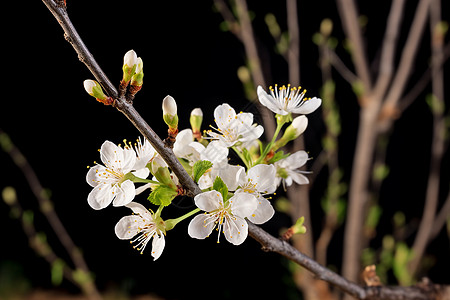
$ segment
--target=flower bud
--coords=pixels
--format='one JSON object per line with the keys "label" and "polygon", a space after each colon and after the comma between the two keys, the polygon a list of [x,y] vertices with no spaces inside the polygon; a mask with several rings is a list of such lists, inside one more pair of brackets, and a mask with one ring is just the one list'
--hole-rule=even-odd
{"label": "flower bud", "polygon": [[105,95],[100,84],[96,81],[92,80],[85,80],[83,84],[85,89],[88,94],[94,97],[100,102],[104,103],[106,105],[111,105],[113,100],[109,97]]}
{"label": "flower bud", "polygon": [[196,109],[192,110],[190,117],[190,122],[191,126],[194,136],[198,133],[200,133],[202,121],[203,119],[203,113],[201,109],[199,108],[194,108]]}
{"label": "flower bud", "polygon": [[272,149],[274,151],[284,146],[285,145],[290,141],[294,140],[302,134],[306,129],[308,124],[308,120],[306,116],[302,115],[297,117],[292,121],[292,122],[286,129],[282,137],[277,141],[275,143]]}
{"label": "flower bud", "polygon": [[138,87],[142,86],[143,82],[143,75],[144,77],[143,68],[143,62],[141,58],[139,58],[141,57],[137,58],[137,66],[134,74],[131,79],[131,85],[134,86]]}
{"label": "flower bud", "polygon": [[170,128],[177,128],[178,126],[177,106],[175,101],[174,98],[168,95],[163,99],[162,106],[163,114],[163,118],[165,122],[169,127]]}
{"label": "flower bud", "polygon": [[124,58],[123,71],[123,77],[122,81],[128,84],[128,83],[131,79],[131,78],[134,74],[137,67],[138,59],[136,54],[134,50],[130,50],[125,54]]}
{"label": "flower bud", "polygon": [[159,157],[155,157],[151,163],[151,173],[156,177],[157,181],[172,188],[176,190],[177,188],[173,181],[168,168],[167,165],[163,159]]}

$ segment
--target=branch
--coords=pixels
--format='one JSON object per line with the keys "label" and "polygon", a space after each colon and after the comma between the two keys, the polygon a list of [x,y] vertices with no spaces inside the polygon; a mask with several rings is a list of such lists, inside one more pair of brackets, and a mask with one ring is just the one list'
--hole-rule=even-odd
{"label": "branch", "polygon": [[397,44],[397,38],[401,27],[400,22],[402,18],[402,14],[404,6],[405,0],[397,0],[393,1],[387,22],[387,26],[382,46],[381,60],[379,69],[379,73],[374,89],[373,94],[375,94],[374,98],[379,99],[384,95],[389,84],[393,74],[394,65],[394,57],[395,51]]}
{"label": "branch", "polygon": [[[335,285],[344,291],[360,299],[377,299],[378,295],[385,295],[380,292],[372,292],[373,288],[364,288],[347,280],[341,276],[322,266],[315,261],[298,251],[286,242],[274,237],[259,227],[249,222],[249,235],[264,246],[264,250],[276,252],[290,259],[309,270],[321,279]],[[193,196],[202,193],[200,189],[183,168],[173,153],[170,148],[166,148],[163,142],[142,118],[132,105],[123,98],[115,98],[115,107],[125,115],[133,124],[155,148],[178,177],[184,188]],[[55,16],[73,45],[84,45],[76,32],[67,15],[65,7],[56,5],[52,0],[43,0]],[[99,74],[104,74],[93,58],[85,47],[74,47],[83,62],[88,66],[97,66],[94,69],[96,79]],[[110,88],[111,95],[117,95],[115,88],[105,75],[102,79],[108,80],[103,83]],[[387,297],[384,299],[395,299]],[[66,28],[72,29],[67,31]]]}
{"label": "branch", "polygon": [[428,14],[428,10],[431,2],[431,0],[421,0],[418,5],[416,11],[410,31],[402,53],[398,69],[392,82],[391,87],[386,97],[384,108],[389,110],[395,107],[400,99],[411,73],[411,69],[414,65],[413,61],[416,55],[421,37],[424,30]]}
{"label": "branch", "polygon": [[[47,219],[51,227],[68,254],[75,268],[88,275],[90,271],[79,248],[75,244],[62,223],[54,209],[52,201],[42,186],[36,174],[24,155],[20,151],[12,142],[7,134],[0,128],[0,146],[11,158],[16,165],[22,172],[26,180],[38,202],[41,211]],[[39,238],[33,223],[24,217],[24,212],[16,198],[11,201],[11,208],[17,211],[22,222],[22,227],[30,242],[31,247],[51,265],[59,261],[63,261],[54,252],[47,242]],[[73,274],[75,271],[64,264],[63,272],[65,277],[70,281],[76,285],[92,299],[101,299],[100,295],[93,281],[77,281]]]}
{"label": "branch", "polygon": [[358,20],[358,16],[355,4],[353,0],[339,0],[337,1],[339,13],[341,17],[344,27],[345,32],[351,43],[352,49],[352,53],[353,61],[355,65],[356,72],[358,76],[361,80],[367,92],[371,89],[371,81],[368,63],[363,44],[362,36]]}

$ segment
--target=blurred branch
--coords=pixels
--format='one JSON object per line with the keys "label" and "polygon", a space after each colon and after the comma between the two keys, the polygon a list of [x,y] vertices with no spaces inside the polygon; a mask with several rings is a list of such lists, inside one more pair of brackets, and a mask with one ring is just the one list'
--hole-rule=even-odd
{"label": "blurred branch", "polygon": [[391,7],[387,22],[387,25],[382,45],[381,61],[380,62],[378,78],[377,79],[373,90],[373,94],[378,95],[374,98],[381,98],[385,93],[388,87],[393,74],[394,68],[394,57],[397,44],[397,40],[399,32],[401,27],[400,22],[402,19],[402,14],[405,0],[394,0]]}
{"label": "blurred branch", "polygon": [[289,36],[289,45],[288,49],[287,54],[289,69],[289,80],[291,85],[296,86],[300,85],[300,37],[298,19],[298,15],[297,0],[286,0],[287,8],[287,21]]}
{"label": "blurred branch", "polygon": [[[263,74],[261,61],[259,56],[255,38],[254,37],[253,29],[248,11],[246,0],[236,0],[235,4],[236,6],[237,15],[235,18],[223,0],[215,0],[216,6],[226,21],[233,22],[232,24],[240,24],[237,26],[232,26],[233,30],[230,31],[241,41],[244,46],[249,66],[255,88],[259,85],[266,87],[266,82]],[[275,123],[271,115],[266,113],[261,113],[265,129],[265,136],[270,140],[275,130]],[[259,102],[258,102],[255,103],[260,112],[265,110]]]}
{"label": "blurred branch", "polygon": [[[11,158],[24,175],[33,193],[38,201],[41,211],[45,216],[59,240],[69,255],[75,267],[79,270],[88,275],[90,271],[79,248],[74,243],[55,211],[53,204],[47,193],[41,184],[36,174],[24,155],[20,151],[12,142],[10,138],[4,131],[0,129],[0,146]],[[16,200],[14,206],[20,213],[23,227],[25,232],[29,238],[34,249],[52,265],[58,259],[48,244],[44,245],[36,240],[36,232],[32,223],[24,223],[23,218],[23,211],[18,202]],[[92,281],[89,281],[84,284],[79,282],[75,282],[87,295],[93,299],[100,299],[101,297]],[[64,273],[67,279],[74,282],[73,274],[64,268]]]}
{"label": "blurred branch", "polygon": [[351,52],[357,75],[361,80],[363,84],[365,90],[370,90],[372,85],[370,75],[368,61],[365,49],[364,50],[362,35],[358,19],[358,14],[356,8],[355,2],[352,0],[337,0],[338,9],[339,11],[346,35],[351,43]]}
{"label": "blurred branch", "polygon": [[[419,288],[410,287],[405,288],[401,287],[362,287],[345,279],[345,278],[324,267],[300,252],[286,242],[274,237],[259,227],[249,222],[249,235],[261,244],[264,250],[276,252],[299,264],[313,273],[320,279],[335,285],[344,291],[360,299],[380,299],[381,296],[385,299],[430,299],[435,298],[428,295],[427,291],[423,291]],[[170,148],[165,148],[162,141],[153,131],[150,127],[133,107],[132,103],[127,102],[124,97],[119,97],[114,99],[116,108],[123,113],[155,148],[178,177],[180,182],[189,193],[190,197],[201,193],[201,190],[187,173],[178,161]],[[43,0],[51,10],[60,23],[63,28],[73,28],[64,6],[58,5],[52,0]],[[84,51],[77,52],[82,58],[82,60],[92,61],[87,64],[95,62],[93,56],[86,56]],[[71,41],[76,38],[81,40],[79,36],[69,36],[70,32],[65,31]],[[61,14],[67,16],[64,18],[58,18]],[[111,82],[107,82],[107,86],[113,86]]]}
{"label": "blurred branch", "polygon": [[431,0],[420,0],[410,29],[409,34],[403,49],[398,68],[392,81],[391,87],[386,96],[386,99],[383,106],[383,111],[390,111],[395,108],[400,99],[411,73],[411,69],[413,66],[413,60],[415,59],[417,51],[419,47],[419,43],[422,37],[425,27]]}
{"label": "blurred branch", "polygon": [[444,154],[445,142],[445,133],[446,127],[444,115],[444,75],[443,71],[440,67],[440,63],[443,59],[444,53],[443,43],[444,39],[444,34],[439,27],[441,20],[441,5],[440,0],[434,0],[429,9],[430,17],[432,60],[431,66],[432,72],[436,74],[432,79],[432,93],[429,105],[432,112],[433,120],[433,131],[431,145],[431,160],[425,200],[425,204],[421,221],[418,232],[414,241],[412,248],[414,255],[408,266],[409,272],[414,275],[418,269],[426,248],[429,242],[433,227],[439,200],[439,190],[440,182],[441,162]]}

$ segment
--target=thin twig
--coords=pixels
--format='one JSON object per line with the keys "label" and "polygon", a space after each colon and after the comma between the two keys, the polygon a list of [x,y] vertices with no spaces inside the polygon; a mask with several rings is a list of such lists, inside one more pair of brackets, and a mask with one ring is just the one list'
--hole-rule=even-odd
{"label": "thin twig", "polygon": [[370,76],[368,60],[366,56],[366,52],[364,48],[363,43],[362,35],[360,27],[358,20],[358,15],[357,11],[356,6],[353,0],[337,0],[338,10],[342,20],[344,27],[345,32],[351,43],[352,50],[351,52],[357,75],[361,80],[363,84],[366,91],[371,91],[371,80]]}
{"label": "thin twig", "polygon": [[400,23],[402,19],[402,14],[405,0],[394,0],[392,4],[387,22],[387,25],[383,42],[382,47],[381,57],[378,77],[374,86],[373,94],[375,94],[374,98],[378,99],[382,99],[382,97],[385,93],[388,87],[393,74],[394,68],[394,57],[397,44],[397,38],[401,27]]}
{"label": "thin twig", "polygon": [[428,10],[431,2],[431,0],[420,0],[410,29],[409,34],[402,52],[399,65],[396,73],[392,81],[391,88],[387,94],[384,106],[384,110],[390,110],[396,106],[401,97],[411,73],[411,69],[414,65],[413,61],[416,56],[420,40],[424,31],[428,14]]}

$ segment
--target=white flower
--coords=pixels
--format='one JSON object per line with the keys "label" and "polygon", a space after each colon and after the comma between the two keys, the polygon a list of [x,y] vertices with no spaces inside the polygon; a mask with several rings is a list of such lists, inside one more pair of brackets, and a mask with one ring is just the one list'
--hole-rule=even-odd
{"label": "white flower", "polygon": [[239,186],[240,186],[238,190],[236,190],[236,195],[243,193],[249,194],[257,200],[257,208],[248,218],[253,224],[261,224],[266,222],[271,219],[275,212],[269,201],[265,198],[263,196],[267,194],[271,194],[275,192],[277,188],[276,179],[276,168],[272,165],[259,164],[249,169],[246,175],[244,171],[240,173]]}
{"label": "white flower", "polygon": [[165,238],[164,240],[165,229],[163,221],[159,218],[160,222],[155,219],[154,215],[147,210],[144,206],[138,203],[132,202],[125,206],[132,210],[134,214],[132,215],[121,218],[115,227],[116,236],[120,239],[130,239],[136,236],[136,238],[130,243],[136,243],[133,247],[142,253],[146,247],[147,243],[153,238],[152,247],[152,255],[156,261],[162,253],[165,246]]}
{"label": "white flower", "polygon": [[308,184],[309,182],[308,178],[300,173],[308,173],[308,172],[296,170],[301,167],[306,163],[308,159],[308,155],[305,151],[301,150],[292,154],[286,158],[278,161],[274,164],[276,168],[277,172],[277,184],[278,186],[283,179],[283,184],[290,186],[294,181],[298,184]]}
{"label": "white flower", "polygon": [[133,170],[136,160],[136,155],[133,149],[127,148],[123,149],[117,146],[113,143],[109,141],[105,141],[101,146],[100,153],[101,159],[105,166],[99,164],[89,169],[86,177],[87,183],[95,188],[88,194],[88,202],[91,207],[97,210],[104,208],[112,202],[114,206],[122,206],[131,202],[135,196],[135,190],[134,183],[130,180],[125,179],[126,174]]}
{"label": "white flower", "polygon": [[243,243],[248,234],[248,225],[244,218],[249,216],[257,208],[257,202],[255,198],[248,194],[244,193],[236,194],[224,203],[222,194],[217,191],[214,190],[198,194],[194,199],[196,206],[205,212],[194,217],[191,221],[188,227],[188,233],[191,237],[199,239],[204,239],[210,235],[217,225],[219,233],[217,241],[219,243],[220,233],[223,232],[227,241],[235,245]]}
{"label": "white flower", "polygon": [[260,125],[253,124],[253,114],[249,113],[242,113],[236,114],[235,110],[228,104],[222,104],[217,107],[214,112],[215,121],[217,125],[216,129],[219,133],[208,131],[208,133],[212,138],[218,139],[224,143],[226,147],[231,147],[238,143],[242,143],[252,141],[258,139],[264,131],[264,128]]}
{"label": "white flower", "polygon": [[278,88],[276,84],[274,88],[270,87],[270,95],[259,85],[257,89],[257,92],[260,103],[275,113],[281,115],[286,115],[290,113],[301,114],[309,114],[316,110],[321,104],[322,100],[316,97],[312,98],[304,98],[306,90],[301,91],[301,87],[296,88],[296,87],[291,88],[290,85]]}

